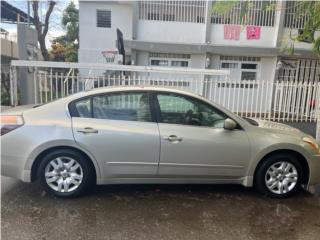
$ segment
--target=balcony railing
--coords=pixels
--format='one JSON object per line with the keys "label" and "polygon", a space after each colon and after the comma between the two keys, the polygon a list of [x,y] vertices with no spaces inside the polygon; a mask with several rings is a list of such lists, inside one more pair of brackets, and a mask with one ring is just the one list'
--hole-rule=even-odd
{"label": "balcony railing", "polygon": [[159,21],[163,21],[182,22],[203,23],[205,22],[206,10],[207,1],[166,1],[163,0],[159,1],[139,1],[139,20]]}
{"label": "balcony railing", "polygon": [[301,10],[301,4],[304,4],[300,1],[287,1],[286,4],[284,27],[288,28],[297,29],[303,29],[305,24],[308,20],[308,14],[304,12],[303,13],[299,13]]}
{"label": "balcony railing", "polygon": [[214,13],[211,18],[211,24],[229,24],[246,25],[250,25],[272,27],[275,25],[275,9],[276,1],[274,0],[262,1],[253,0],[249,1],[240,1],[236,4],[234,6],[231,10],[224,13]]}

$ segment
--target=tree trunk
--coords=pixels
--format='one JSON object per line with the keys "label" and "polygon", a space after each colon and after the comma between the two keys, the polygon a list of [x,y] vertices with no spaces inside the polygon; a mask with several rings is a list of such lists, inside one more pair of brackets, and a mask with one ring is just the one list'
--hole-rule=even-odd
{"label": "tree trunk", "polygon": [[44,60],[47,61],[49,60],[49,55],[48,51],[46,47],[45,39],[42,35],[38,35],[38,40],[40,47],[41,52]]}
{"label": "tree trunk", "polygon": [[48,51],[46,47],[45,39],[48,31],[49,23],[49,19],[54,7],[56,3],[57,2],[51,1],[49,3],[49,7],[46,13],[44,23],[40,22],[39,14],[38,9],[39,11],[39,2],[40,1],[36,0],[32,2],[32,6],[34,17],[34,21],[35,27],[37,31],[38,36],[38,40],[40,47],[41,52],[43,57],[45,61],[48,61],[49,60],[49,56]]}

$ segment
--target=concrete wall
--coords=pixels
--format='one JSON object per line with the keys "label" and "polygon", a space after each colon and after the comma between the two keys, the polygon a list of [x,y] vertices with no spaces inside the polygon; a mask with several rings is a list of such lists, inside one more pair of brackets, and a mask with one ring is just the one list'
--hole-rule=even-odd
{"label": "concrete wall", "polygon": [[224,37],[224,25],[222,24],[211,24],[210,37],[210,42],[213,44],[236,46],[240,46],[271,47],[275,47],[275,36],[276,38],[275,32],[275,28],[273,27],[261,27],[260,39],[258,40],[247,40],[246,31],[246,30],[245,26],[242,26],[240,34],[240,39],[238,40],[225,40]]}
{"label": "concrete wall", "polygon": [[14,59],[18,59],[18,47],[17,43],[3,38],[1,38],[1,56],[9,57],[10,58]]}
{"label": "concrete wall", "polygon": [[[35,29],[28,26],[24,24],[17,24],[18,42],[18,51],[20,60],[32,60],[36,61],[38,60],[42,60],[41,50],[38,48],[38,44],[37,33]],[[17,80],[20,85],[20,104],[28,104],[35,103],[35,98],[34,75],[34,69],[29,69],[26,67],[19,67],[18,76]]]}
{"label": "concrete wall", "polygon": [[186,43],[205,43],[205,26],[204,24],[184,22],[172,22],[152,21],[148,21],[141,20],[138,21],[137,38],[138,40],[149,41],[163,42]]}
{"label": "concrete wall", "polygon": [[[104,60],[101,51],[109,49],[116,49],[116,29],[119,28],[123,33],[125,39],[132,39],[132,11],[133,11],[131,3],[103,2],[89,2],[79,1],[79,33],[80,39],[79,58],[79,62],[103,62]],[[96,11],[99,10],[111,10],[111,28],[98,28],[96,21]]]}

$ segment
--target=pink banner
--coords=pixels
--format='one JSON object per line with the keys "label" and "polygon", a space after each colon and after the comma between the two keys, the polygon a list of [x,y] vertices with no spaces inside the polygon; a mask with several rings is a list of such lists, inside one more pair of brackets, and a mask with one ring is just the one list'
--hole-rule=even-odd
{"label": "pink banner", "polygon": [[246,26],[247,40],[259,40],[260,38],[261,27],[257,26]]}
{"label": "pink banner", "polygon": [[239,25],[224,25],[224,39],[231,40],[239,40],[240,36],[241,26]]}

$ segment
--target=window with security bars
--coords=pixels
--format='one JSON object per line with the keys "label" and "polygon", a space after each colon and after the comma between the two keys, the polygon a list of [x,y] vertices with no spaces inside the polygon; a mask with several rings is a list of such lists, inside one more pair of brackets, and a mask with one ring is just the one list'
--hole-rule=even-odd
{"label": "window with security bars", "polygon": [[273,27],[275,24],[275,12],[276,0],[250,0],[248,1],[239,1],[229,10],[222,13],[218,12],[214,12],[211,18],[211,24],[226,24],[249,25],[262,26],[269,27]]}
{"label": "window with security bars", "polygon": [[247,81],[254,81],[258,80],[259,70],[260,58],[258,57],[242,56],[220,56],[220,68],[223,69],[229,69],[231,78],[232,79],[236,81],[242,80]]}
{"label": "window with security bars", "polygon": [[160,0],[156,1],[138,1],[139,11],[139,20],[158,21],[167,21],[184,22],[203,23],[205,22],[207,1],[202,0],[192,1],[191,0],[187,1],[181,1],[177,0],[175,1]]}
{"label": "window with security bars", "polygon": [[191,57],[191,55],[189,54],[184,54],[168,53],[157,53],[151,52],[150,54],[149,52],[149,57],[164,58],[173,58],[190,59]]}
{"label": "window with security bars", "polygon": [[109,10],[97,10],[97,27],[104,28],[111,28],[111,11]]}
{"label": "window with security bars", "polygon": [[190,65],[190,54],[184,54],[164,53],[149,53],[149,62],[150,66],[156,66],[175,67],[189,67]]}

